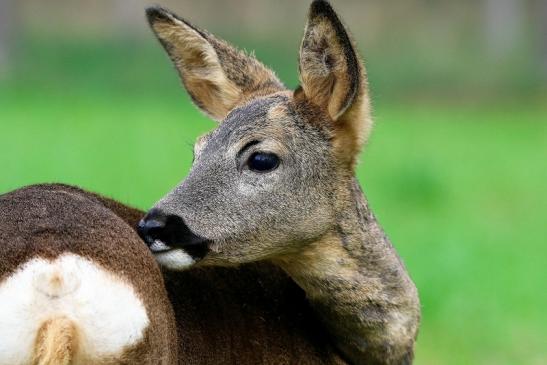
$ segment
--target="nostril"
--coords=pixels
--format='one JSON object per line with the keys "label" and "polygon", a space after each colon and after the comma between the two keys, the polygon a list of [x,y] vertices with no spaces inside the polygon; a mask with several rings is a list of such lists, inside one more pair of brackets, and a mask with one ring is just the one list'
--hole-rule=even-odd
{"label": "nostril", "polygon": [[157,239],[160,233],[165,227],[165,223],[160,221],[152,220],[144,220],[144,219],[139,222],[138,228],[138,232],[141,237],[146,243],[151,244]]}
{"label": "nostril", "polygon": [[139,221],[137,229],[139,235],[146,243],[150,245],[157,239],[159,235],[166,225],[165,215],[161,213],[158,209],[152,209],[144,218]]}
{"label": "nostril", "polygon": [[160,229],[165,227],[165,222],[154,220],[148,220],[144,222],[144,229],[148,231],[151,231],[155,229]]}

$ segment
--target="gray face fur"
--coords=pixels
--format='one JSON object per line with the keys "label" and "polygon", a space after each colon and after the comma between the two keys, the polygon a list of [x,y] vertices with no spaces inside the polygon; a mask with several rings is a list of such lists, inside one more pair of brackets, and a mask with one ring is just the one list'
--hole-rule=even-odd
{"label": "gray face fur", "polygon": [[[188,177],[155,205],[148,218],[150,230],[158,231],[152,212],[175,218],[179,226],[154,236],[143,231],[142,235],[156,253],[158,261],[168,267],[179,269],[199,261],[203,264],[228,265],[282,256],[296,252],[335,228],[340,201],[350,204],[349,193],[356,158],[370,128],[370,122],[363,68],[341,23],[331,7],[325,1],[315,1],[312,5],[300,52],[299,68],[302,86],[293,92],[286,89],[272,72],[255,59],[161,8],[151,8],[147,12],[151,27],[173,61],[186,88],[197,107],[221,123],[217,129],[197,141],[195,148],[195,160]],[[280,161],[277,168],[268,172],[257,172],[249,168],[248,160],[256,152],[276,154]],[[206,255],[193,255],[185,247],[188,235],[206,242]],[[186,233],[172,236],[165,233],[179,230]]]}
{"label": "gray face fur", "polygon": [[[334,162],[330,152],[329,138],[324,131],[307,122],[294,109],[287,96],[280,94],[251,100],[246,104],[231,111],[218,128],[202,138],[195,148],[195,161],[187,178],[155,206],[164,213],[181,216],[193,232],[212,241],[209,254],[204,258],[204,263],[237,263],[265,258],[281,254],[315,239],[328,230],[332,223],[333,214],[330,210],[334,183],[332,174]],[[246,163],[254,152],[272,152],[280,158],[278,169],[268,172],[253,172]]]}

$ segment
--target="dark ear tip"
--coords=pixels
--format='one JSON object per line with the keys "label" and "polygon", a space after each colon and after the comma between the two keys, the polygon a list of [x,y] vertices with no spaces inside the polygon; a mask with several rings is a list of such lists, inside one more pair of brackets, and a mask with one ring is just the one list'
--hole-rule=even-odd
{"label": "dark ear tip", "polygon": [[145,12],[149,23],[152,24],[159,20],[168,21],[172,20],[170,18],[171,12],[164,8],[160,6],[153,6],[146,8]]}
{"label": "dark ear tip", "polygon": [[309,14],[310,18],[313,18],[320,15],[330,15],[334,13],[334,11],[332,7],[328,1],[324,0],[314,0],[311,5],[310,8],[310,12]]}

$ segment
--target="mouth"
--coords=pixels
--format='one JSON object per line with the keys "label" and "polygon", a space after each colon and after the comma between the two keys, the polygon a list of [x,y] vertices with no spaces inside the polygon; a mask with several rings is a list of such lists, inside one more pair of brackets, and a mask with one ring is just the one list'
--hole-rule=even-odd
{"label": "mouth", "polygon": [[194,258],[184,250],[179,248],[172,248],[165,250],[161,251],[153,252],[154,257],[159,264],[164,267],[171,270],[179,271],[187,269],[194,265],[199,259]]}
{"label": "mouth", "polygon": [[209,250],[208,245],[211,241],[205,241],[197,244],[181,247],[179,245],[175,246],[171,246],[159,239],[155,239],[149,246],[149,248],[157,262],[162,266],[172,270],[184,270],[192,266],[203,259]]}
{"label": "mouth", "polygon": [[163,241],[157,239],[152,242],[152,243],[149,247],[150,251],[154,254],[164,253],[172,250],[174,249],[163,242]]}
{"label": "mouth", "polygon": [[[147,245],[159,263],[167,263],[165,266],[178,268],[190,265],[203,259],[207,254],[212,241],[201,236],[195,233],[189,228],[181,217],[173,214],[168,215],[159,210],[154,208],[138,223],[137,231],[141,238]],[[181,265],[176,264],[175,260],[181,260]]]}

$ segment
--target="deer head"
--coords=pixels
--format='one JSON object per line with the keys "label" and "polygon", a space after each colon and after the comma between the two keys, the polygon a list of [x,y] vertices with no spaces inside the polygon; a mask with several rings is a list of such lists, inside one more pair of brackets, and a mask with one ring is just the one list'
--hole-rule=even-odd
{"label": "deer head", "polygon": [[277,257],[298,251],[334,229],[340,201],[346,199],[353,180],[356,161],[371,128],[370,112],[364,68],[344,27],[335,12],[326,1],[314,1],[311,6],[299,54],[300,85],[294,92],[285,88],[272,71],[252,57],[161,7],[148,8],[147,14],[151,27],[173,62],[187,91],[198,108],[220,123],[216,129],[198,139],[194,147],[195,159],[189,175],[151,209],[139,225],[140,234],[148,243],[160,263],[174,269],[181,269],[198,262],[204,265],[227,265]]}

